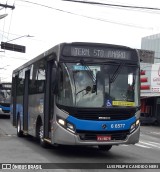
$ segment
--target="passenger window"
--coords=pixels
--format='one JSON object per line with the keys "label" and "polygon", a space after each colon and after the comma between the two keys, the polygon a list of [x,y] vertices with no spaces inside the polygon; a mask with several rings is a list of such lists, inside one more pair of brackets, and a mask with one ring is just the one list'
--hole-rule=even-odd
{"label": "passenger window", "polygon": [[21,70],[19,73],[18,77],[17,88],[17,95],[20,96],[24,94],[24,70]]}
{"label": "passenger window", "polygon": [[29,94],[35,94],[37,92],[36,87],[36,77],[37,65],[35,64],[33,65],[32,65],[30,74],[29,85]]}
{"label": "passenger window", "polygon": [[31,94],[44,93],[45,89],[45,84],[46,76],[45,71],[46,73],[45,68],[45,62],[46,61],[42,60],[40,61],[39,61],[36,63],[32,65],[30,76],[29,89],[29,93]]}
{"label": "passenger window", "polygon": [[45,71],[45,66],[42,60],[41,63],[39,66],[39,68],[37,72],[37,89],[39,93],[43,93],[45,90],[45,82],[46,78]]}
{"label": "passenger window", "polygon": [[63,66],[64,67],[60,68],[59,74],[60,78],[59,76],[58,87],[58,91],[57,100],[59,103],[60,104],[71,106],[73,106],[73,99],[72,94],[71,83],[68,72],[67,68]]}

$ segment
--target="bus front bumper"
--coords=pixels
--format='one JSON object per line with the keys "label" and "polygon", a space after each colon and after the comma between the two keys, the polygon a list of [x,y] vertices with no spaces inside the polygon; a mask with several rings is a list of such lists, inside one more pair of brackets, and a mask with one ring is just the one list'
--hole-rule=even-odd
{"label": "bus front bumper", "polygon": [[4,115],[9,116],[10,114],[11,113],[7,111],[3,111],[3,110],[1,107],[0,109],[0,115]]}
{"label": "bus front bumper", "polygon": [[113,140],[111,139],[110,141],[106,141],[88,140],[84,140],[80,139],[80,135],[75,133],[76,134],[74,134],[69,131],[58,125],[57,125],[56,129],[52,132],[52,144],[72,145],[84,145],[88,146],[101,145],[111,145],[128,144],[134,144],[139,142],[140,130],[140,126],[132,133],[131,134],[127,134],[126,138],[122,140],[121,139],[117,140]]}

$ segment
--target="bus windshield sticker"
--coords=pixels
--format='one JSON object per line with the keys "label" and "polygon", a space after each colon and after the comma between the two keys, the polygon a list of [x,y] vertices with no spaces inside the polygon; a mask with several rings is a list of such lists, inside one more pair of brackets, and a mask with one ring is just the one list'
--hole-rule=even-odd
{"label": "bus windshield sticker", "polygon": [[135,102],[131,102],[123,101],[112,101],[112,105],[115,106],[135,106]]}
{"label": "bus windshield sticker", "polygon": [[112,106],[112,101],[108,99],[107,98],[106,106]]}
{"label": "bus windshield sticker", "polygon": [[[95,72],[100,71],[100,66],[89,66],[83,65],[85,66],[79,65],[73,65],[73,70],[89,70],[89,69],[93,71],[93,72],[97,71]],[[89,68],[88,69],[88,67],[89,67]]]}
{"label": "bus windshield sticker", "polygon": [[73,66],[73,70],[88,70],[85,66],[75,65]]}

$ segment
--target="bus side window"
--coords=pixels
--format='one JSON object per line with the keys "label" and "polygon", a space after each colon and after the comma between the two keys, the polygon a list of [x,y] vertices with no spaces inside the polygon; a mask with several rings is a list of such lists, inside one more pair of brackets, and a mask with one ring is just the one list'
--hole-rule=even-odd
{"label": "bus side window", "polygon": [[37,78],[36,76],[37,84],[37,89],[38,93],[44,93],[45,89],[45,83],[46,77],[45,62],[44,60],[40,60],[37,65]]}
{"label": "bus side window", "polygon": [[24,91],[24,72],[22,69],[19,73],[17,80],[17,94],[18,96],[23,95]]}
{"label": "bus side window", "polygon": [[36,87],[36,75],[37,69],[36,64],[33,64],[31,69],[29,83],[29,94],[35,94],[37,92]]}
{"label": "bus side window", "polygon": [[45,75],[45,70],[41,69],[38,70],[37,84],[37,90],[39,93],[43,93],[45,89],[45,78],[46,80]]}
{"label": "bus side window", "polygon": [[45,71],[45,65],[44,60],[40,60],[42,61],[39,61],[36,63],[32,65],[32,68],[30,74],[29,92],[30,94],[43,93],[44,93],[45,87],[45,82],[46,78]]}
{"label": "bus side window", "polygon": [[60,68],[59,73],[58,88],[58,93],[57,98],[59,103],[65,105],[71,105],[71,106],[73,105],[73,101],[72,92],[70,80],[67,72],[67,69],[63,66],[64,67]]}

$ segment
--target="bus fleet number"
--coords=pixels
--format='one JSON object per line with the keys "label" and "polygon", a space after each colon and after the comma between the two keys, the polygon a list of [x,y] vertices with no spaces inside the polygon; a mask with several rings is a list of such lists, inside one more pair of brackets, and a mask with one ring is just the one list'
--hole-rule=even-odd
{"label": "bus fleet number", "polygon": [[111,124],[111,128],[124,128],[125,126],[125,124]]}

